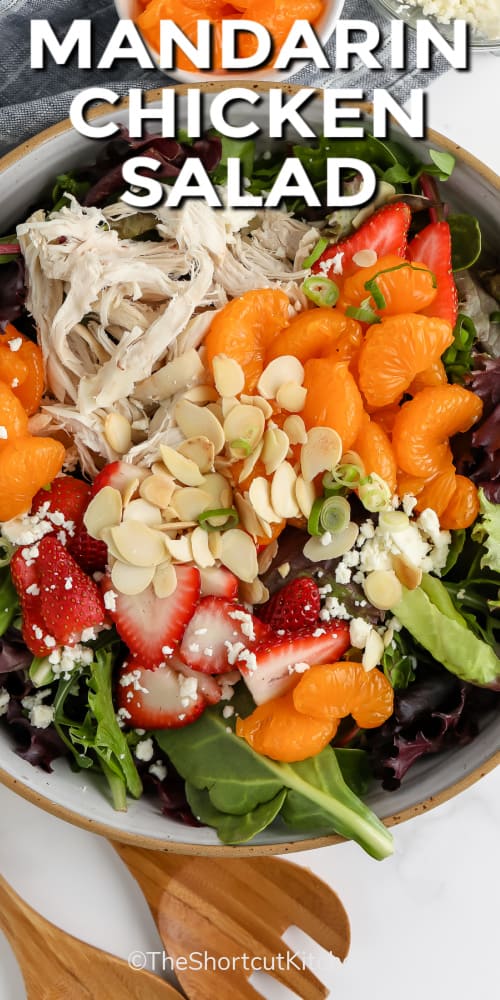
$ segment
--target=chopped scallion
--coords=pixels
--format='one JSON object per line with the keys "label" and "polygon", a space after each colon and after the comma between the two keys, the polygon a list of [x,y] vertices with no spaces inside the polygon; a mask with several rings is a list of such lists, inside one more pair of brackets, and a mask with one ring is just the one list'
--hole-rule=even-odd
{"label": "chopped scallion", "polygon": [[308,268],[312,267],[321,256],[328,245],[329,242],[328,239],[323,237],[324,238],[319,239],[315,246],[307,258],[303,261],[302,268]]}
{"label": "chopped scallion", "polygon": [[[239,516],[236,508],[219,508],[205,511],[199,515],[198,520],[200,526],[207,532],[220,531],[224,531],[237,526],[239,522]],[[214,525],[209,522],[213,519],[218,519],[226,517],[226,521],[222,526],[218,525]]]}
{"label": "chopped scallion", "polygon": [[336,283],[328,278],[314,275],[308,278],[303,282],[302,289],[308,299],[318,306],[323,307],[331,307],[335,305],[339,296],[339,289]]}

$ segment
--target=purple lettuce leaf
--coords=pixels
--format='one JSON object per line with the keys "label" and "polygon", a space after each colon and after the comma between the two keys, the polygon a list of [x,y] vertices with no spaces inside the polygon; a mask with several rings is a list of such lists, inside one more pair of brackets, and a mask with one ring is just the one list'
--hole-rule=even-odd
{"label": "purple lettuce leaf", "polygon": [[32,662],[33,656],[25,645],[20,633],[16,630],[11,628],[6,631],[4,635],[0,639],[0,685],[2,687],[4,675],[14,671],[19,671],[28,668]]}
{"label": "purple lettuce leaf", "polygon": [[500,358],[495,359],[483,354],[477,354],[474,358],[474,369],[467,378],[467,386],[483,400],[483,414],[479,424],[466,434],[460,436],[454,449],[457,468],[458,472],[471,478],[478,486],[482,487],[488,500],[496,503],[500,503]]}
{"label": "purple lettuce leaf", "polygon": [[19,257],[0,266],[0,325],[10,322],[15,322],[23,312],[26,294],[25,279],[25,267],[23,257]]}
{"label": "purple lettuce leaf", "polygon": [[149,772],[150,763],[143,762],[133,757],[143,784],[144,792],[152,798],[157,799],[161,813],[169,818],[189,826],[201,826],[200,822],[194,816],[187,801],[185,793],[185,783],[170,761],[161,749],[155,744],[154,761],[162,763],[166,767],[167,773],[165,778],[161,779]]}

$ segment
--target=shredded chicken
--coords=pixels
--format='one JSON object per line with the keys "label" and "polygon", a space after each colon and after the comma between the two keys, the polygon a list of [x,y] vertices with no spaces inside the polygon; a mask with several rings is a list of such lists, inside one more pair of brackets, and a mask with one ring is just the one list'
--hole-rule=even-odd
{"label": "shredded chicken", "polygon": [[[133,446],[126,460],[151,465],[161,441],[170,442],[176,434],[169,417],[176,395],[165,404],[145,399],[139,387],[154,373],[191,348],[199,349],[215,312],[230,299],[256,287],[280,287],[289,295],[291,316],[306,304],[299,283],[304,274],[301,264],[318,238],[318,230],[282,212],[215,209],[192,201],[174,212],[162,206],[152,211],[161,241],[121,239],[112,224],[135,213],[122,202],[102,209],[82,207],[72,196],[67,206],[48,216],[38,210],[16,230],[26,262],[28,290],[27,306],[36,323],[46,369],[48,393],[39,416],[32,421],[33,433],[68,432],[73,439],[82,469],[93,477],[103,463],[117,458],[103,434],[106,414],[117,410],[131,420]],[[203,378],[199,376],[179,388],[179,394]]]}

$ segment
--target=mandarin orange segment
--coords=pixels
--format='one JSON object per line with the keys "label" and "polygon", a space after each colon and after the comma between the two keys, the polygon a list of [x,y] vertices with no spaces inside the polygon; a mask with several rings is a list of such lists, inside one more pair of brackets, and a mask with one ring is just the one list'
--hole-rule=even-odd
{"label": "mandarin orange segment", "polygon": [[428,481],[427,479],[421,477],[410,475],[398,468],[397,479],[397,493],[401,498],[407,495],[418,497],[425,487]]}
{"label": "mandarin orange segment", "polygon": [[9,349],[7,345],[0,344],[0,380],[14,390],[16,388],[26,381],[29,373],[28,364],[19,356],[19,352],[14,352]]}
{"label": "mandarin orange segment", "polygon": [[367,474],[376,473],[386,482],[393,494],[396,489],[396,481],[397,467],[393,449],[389,438],[383,428],[367,417],[362,423],[360,432],[353,445],[353,449],[361,458]]}
{"label": "mandarin orange segment", "polygon": [[479,397],[472,392],[457,385],[444,385],[425,389],[420,392],[411,400],[402,406],[394,424],[392,441],[398,465],[405,473],[425,479],[444,471],[452,465],[452,455],[448,439],[458,433],[466,431],[478,421],[482,412],[483,405]]}
{"label": "mandarin orange segment", "polygon": [[293,692],[266,702],[255,709],[251,715],[244,719],[237,718],[236,733],[245,740],[256,752],[276,760],[289,763],[300,761],[316,755],[329,744],[337,730],[338,720],[332,718],[320,719],[298,712],[294,705]]}
{"label": "mandarin orange segment", "polygon": [[0,451],[4,451],[10,440],[26,435],[28,432],[28,418],[26,412],[11,388],[4,382],[0,380]]}
{"label": "mandarin orange segment", "polygon": [[379,726],[389,718],[393,711],[394,693],[392,686],[383,673],[375,668],[366,672],[362,665],[353,661],[339,661],[332,664],[311,667],[303,676],[291,693],[296,710],[323,719],[334,717],[339,719],[351,714],[360,728],[373,728]]}
{"label": "mandarin orange segment", "polygon": [[455,481],[456,487],[451,499],[440,517],[441,527],[446,530],[455,530],[467,528],[473,523],[479,514],[480,506],[478,490],[474,483],[464,476],[457,475]]}
{"label": "mandarin orange segment", "polygon": [[392,404],[407,389],[416,375],[438,360],[453,340],[453,330],[446,320],[434,319],[416,314],[409,313],[386,318],[380,323],[369,328],[359,358],[359,384],[368,406],[379,408]]}
{"label": "mandarin orange segment", "polygon": [[373,419],[385,432],[391,438],[395,420],[399,412],[399,405],[393,403],[392,405],[384,408],[374,410],[370,412],[371,419]]}
{"label": "mandarin orange segment", "polygon": [[307,390],[306,402],[301,415],[308,429],[315,426],[328,426],[334,428],[342,439],[344,452],[351,449],[360,431],[364,411],[361,395],[346,362],[337,363],[332,357],[322,359],[312,359],[306,362],[304,384]]}
{"label": "mandarin orange segment", "polygon": [[8,520],[21,514],[29,509],[33,496],[46,484],[52,481],[61,470],[65,455],[65,447],[53,438],[21,437],[9,441],[2,452],[0,464],[0,522]]}
{"label": "mandarin orange segment", "polygon": [[[315,358],[333,353],[347,337],[347,343],[360,347],[362,339],[362,333],[360,324],[334,309],[321,307],[309,309],[298,314],[282,332],[278,334],[270,344],[266,353],[266,363],[281,355],[293,355],[303,363],[311,358]],[[336,360],[346,360],[338,356]]]}
{"label": "mandarin orange segment", "polygon": [[456,488],[456,476],[454,467],[450,468],[429,480],[425,481],[425,485],[418,495],[415,509],[417,513],[421,513],[425,508],[431,508],[440,517],[451,500]]}
{"label": "mandarin orange segment", "polygon": [[448,383],[446,370],[441,360],[438,360],[423,371],[417,374],[408,388],[408,393],[414,397],[420,391],[425,388]]}
{"label": "mandarin orange segment", "polygon": [[[6,347],[9,351],[27,370],[27,375],[26,379],[20,379],[19,386],[15,387],[11,386],[15,394],[22,404],[29,416],[37,412],[43,395],[45,380],[43,358],[40,347],[18,331],[10,322],[6,326],[4,334],[0,334],[0,347]],[[21,345],[17,351],[13,351],[8,346],[9,342],[18,340],[22,340]]]}
{"label": "mandarin orange segment", "polygon": [[214,356],[224,354],[236,360],[241,366],[245,374],[245,390],[248,394],[254,391],[264,367],[264,359],[272,339],[289,324],[289,299],[283,291],[274,289],[261,289],[248,292],[228,303],[214,318],[205,339],[208,362],[212,369]]}
{"label": "mandarin orange segment", "polygon": [[[405,313],[417,313],[431,304],[436,297],[437,289],[433,283],[435,279],[431,272],[424,264],[404,262],[394,255],[387,255],[368,268],[361,268],[353,275],[345,280],[342,291],[342,303],[349,303],[358,308],[368,296],[370,307],[383,316],[389,316]],[[374,279],[385,302],[384,306],[378,307],[365,285]]]}
{"label": "mandarin orange segment", "polygon": [[[160,20],[173,20],[191,42],[196,45],[198,19],[204,18],[211,21],[214,26],[213,31],[213,67],[218,68],[221,64],[221,52],[220,23],[222,4],[215,0],[204,0],[203,4],[196,3],[196,0],[191,0],[181,5],[172,0],[151,0],[136,19],[137,25],[146,40],[156,52],[160,52]],[[179,48],[177,54],[177,67],[188,72],[201,72],[194,64]]]}

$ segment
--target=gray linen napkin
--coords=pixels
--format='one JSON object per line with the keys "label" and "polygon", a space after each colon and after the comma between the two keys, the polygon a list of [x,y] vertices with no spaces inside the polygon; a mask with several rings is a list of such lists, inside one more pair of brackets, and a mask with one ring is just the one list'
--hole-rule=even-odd
{"label": "gray linen napkin", "polygon": [[[0,155],[43,129],[67,116],[71,100],[77,91],[93,85],[109,86],[122,95],[132,86],[150,88],[168,85],[172,81],[158,71],[147,71],[126,63],[109,72],[80,70],[73,64],[62,67],[51,64],[43,71],[31,71],[29,53],[29,18],[48,18],[56,31],[64,34],[73,18],[91,18],[95,27],[95,62],[97,62],[108,41],[116,21],[114,4],[107,0],[0,0]],[[427,87],[431,81],[449,67],[442,56],[436,54],[432,70],[422,71],[415,68],[414,38],[409,33],[407,69],[401,72],[389,69],[369,70],[357,59],[349,71],[319,71],[314,67],[305,67],[288,81],[305,86],[355,88],[363,89],[368,100],[374,87],[388,89],[401,104],[407,99],[411,89]],[[383,40],[377,55],[383,66],[390,64],[388,32],[389,22],[373,8],[368,0],[346,0],[342,17],[373,21],[381,28]],[[335,37],[327,45],[328,60],[334,65]]]}

